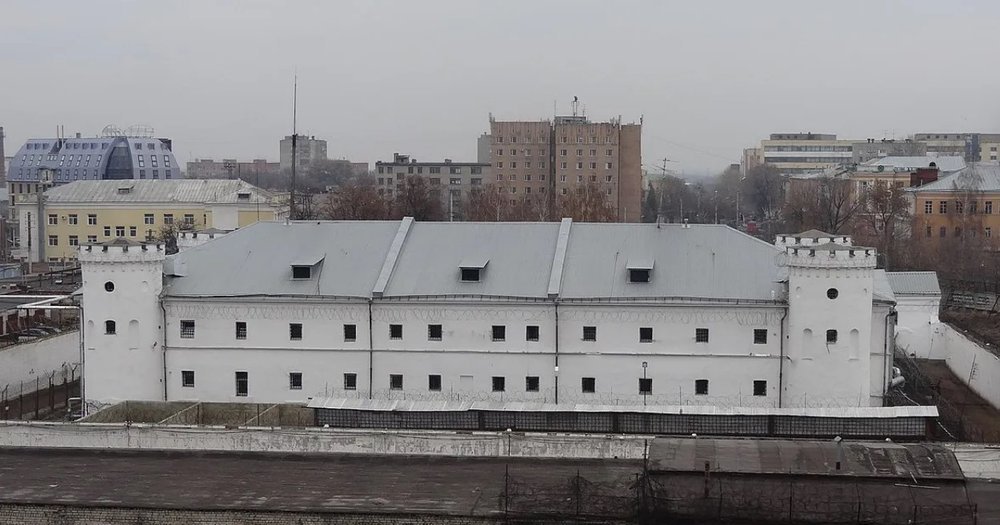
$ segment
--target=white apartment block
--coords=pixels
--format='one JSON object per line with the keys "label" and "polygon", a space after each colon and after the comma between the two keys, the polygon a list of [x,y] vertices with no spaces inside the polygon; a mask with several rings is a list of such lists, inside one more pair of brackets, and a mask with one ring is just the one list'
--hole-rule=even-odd
{"label": "white apartment block", "polygon": [[691,405],[735,407],[879,406],[892,378],[893,295],[871,249],[852,246],[849,238],[813,232],[779,237],[774,246],[721,225],[550,223],[426,223],[405,219],[398,221],[314,222],[261,222],[168,257],[159,245],[120,240],[82,248],[84,333],[84,397],[91,408],[122,400],[305,402],[314,397],[369,399],[534,401],[552,403]]}

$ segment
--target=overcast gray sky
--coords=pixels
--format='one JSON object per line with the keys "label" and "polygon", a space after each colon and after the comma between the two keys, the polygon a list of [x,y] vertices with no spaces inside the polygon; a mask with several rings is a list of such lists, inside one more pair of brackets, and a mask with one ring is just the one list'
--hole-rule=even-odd
{"label": "overcast gray sky", "polygon": [[646,165],[672,159],[671,167],[692,175],[716,171],[739,159],[741,150],[775,131],[831,132],[847,138],[902,136],[921,131],[1000,132],[1000,1],[978,1],[637,1],[453,0],[431,1],[66,1],[4,0],[0,8],[0,125],[6,128],[8,155],[28,137],[53,136],[58,123],[69,133],[97,134],[107,124],[147,124],[173,140],[178,159],[278,157],[278,140],[291,131],[292,76],[299,75],[299,131],[328,139],[330,157],[373,162],[403,151],[421,159],[474,160],[476,136],[488,129],[488,115],[510,120],[550,118],[554,100],[563,114],[577,95],[593,119],[644,120],[643,157]]}

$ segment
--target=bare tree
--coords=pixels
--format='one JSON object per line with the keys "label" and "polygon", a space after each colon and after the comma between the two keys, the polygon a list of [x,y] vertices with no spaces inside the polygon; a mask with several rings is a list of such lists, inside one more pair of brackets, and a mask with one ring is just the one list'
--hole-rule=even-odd
{"label": "bare tree", "polygon": [[774,219],[778,216],[784,197],[784,189],[785,179],[775,167],[766,164],[755,167],[748,172],[742,182],[742,192],[746,197],[748,205],[760,219]]}
{"label": "bare tree", "polygon": [[176,254],[179,250],[177,241],[179,229],[175,224],[171,223],[169,224],[165,224],[160,227],[159,231],[155,237],[155,240],[164,244],[164,250],[167,255]]}
{"label": "bare tree", "polygon": [[319,212],[320,218],[336,220],[381,220],[388,219],[390,214],[390,204],[377,190],[371,179],[365,177],[352,180],[333,189],[327,194]]}
{"label": "bare tree", "polygon": [[903,187],[880,182],[876,183],[860,192],[859,199],[861,204],[854,227],[855,241],[859,244],[874,246],[882,257],[885,269],[895,269],[897,262],[897,258],[904,249],[910,230],[911,206]]}
{"label": "bare tree", "polygon": [[617,214],[604,189],[594,182],[570,190],[567,194],[557,199],[558,216],[572,219],[576,221],[587,222],[614,222],[618,220]]}
{"label": "bare tree", "polygon": [[487,186],[471,191],[462,206],[465,213],[465,219],[471,221],[489,222],[498,221],[546,221],[546,204],[543,196],[536,199],[528,198],[514,198],[507,192],[508,188],[501,186]]}
{"label": "bare tree", "polygon": [[840,233],[850,222],[862,205],[854,190],[856,184],[848,179],[829,177],[818,177],[820,178],[793,180],[790,184],[782,215],[787,228],[800,231],[814,228],[833,234]]}
{"label": "bare tree", "polygon": [[444,213],[439,196],[432,191],[426,178],[418,175],[406,177],[393,202],[392,217],[397,218],[409,216],[417,220],[430,221],[438,221],[444,219]]}

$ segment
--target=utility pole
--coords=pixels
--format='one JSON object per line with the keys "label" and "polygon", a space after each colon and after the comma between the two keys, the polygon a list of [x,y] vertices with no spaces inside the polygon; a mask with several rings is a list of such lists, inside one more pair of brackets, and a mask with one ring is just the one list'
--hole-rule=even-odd
{"label": "utility pole", "polygon": [[715,224],[719,224],[718,207],[718,190],[714,190],[715,211]]}
{"label": "utility pole", "polygon": [[289,208],[289,220],[295,220],[295,200],[296,178],[297,137],[297,73],[294,78],[293,93],[293,131],[291,147],[292,151],[291,164],[291,178]]}

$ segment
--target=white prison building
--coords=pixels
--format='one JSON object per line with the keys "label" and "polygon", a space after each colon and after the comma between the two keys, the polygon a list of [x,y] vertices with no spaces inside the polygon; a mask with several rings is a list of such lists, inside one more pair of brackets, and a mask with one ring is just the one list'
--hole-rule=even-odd
{"label": "white prison building", "polygon": [[892,377],[893,295],[872,249],[851,246],[850,238],[813,232],[779,237],[775,246],[721,225],[553,223],[465,223],[417,222],[408,218],[401,221],[303,222],[261,222],[168,257],[160,246],[123,240],[82,247],[84,338],[84,396],[91,407],[124,400],[302,402],[318,396],[369,399],[535,401],[550,403],[709,405],[729,407],[880,406]]}

